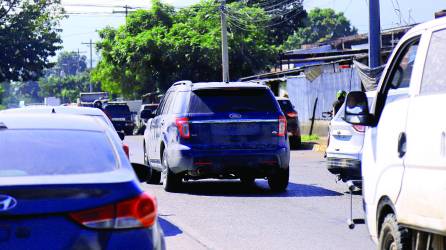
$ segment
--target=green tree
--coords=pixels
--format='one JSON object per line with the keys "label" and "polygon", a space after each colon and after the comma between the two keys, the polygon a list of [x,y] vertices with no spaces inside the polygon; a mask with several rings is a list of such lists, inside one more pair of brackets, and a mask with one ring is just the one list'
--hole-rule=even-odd
{"label": "green tree", "polygon": [[63,16],[63,10],[60,4],[60,0],[1,0],[0,6],[0,82],[8,80],[15,80],[19,81],[34,80],[40,77],[44,69],[52,65],[48,58],[55,55],[55,51],[59,49],[61,41],[59,34],[58,24]]}
{"label": "green tree", "polygon": [[[269,19],[265,25],[267,26],[267,35],[269,43],[278,46],[282,45],[287,39],[291,35],[300,27],[304,27],[307,14],[303,7],[303,0],[247,0],[244,2],[251,6],[262,8]],[[237,23],[245,19],[249,19],[246,21],[257,22],[252,17],[245,15],[240,15],[237,10],[233,10],[229,9],[229,18],[231,22]],[[238,0],[227,1],[230,2],[237,2]]]}
{"label": "green tree", "polygon": [[59,74],[70,75],[75,75],[75,74],[84,72],[87,69],[86,56],[82,56],[80,55],[76,52],[72,51],[73,52],[64,51],[60,53],[58,57],[56,67],[57,65],[57,70],[59,70]]}
{"label": "green tree", "polygon": [[[53,76],[39,79],[39,85],[40,89],[39,94],[41,98],[48,97],[56,97],[60,98],[64,102],[76,102],[80,92],[88,92],[89,90],[90,77],[89,72],[84,72],[79,74],[66,76],[65,77]],[[99,91],[99,86],[95,84],[94,89]]]}
{"label": "green tree", "polygon": [[[100,31],[101,40],[97,45],[101,52],[102,59],[92,74],[92,79],[101,83],[104,90],[114,93],[121,93],[128,97],[138,97],[142,94],[158,89],[165,90],[175,81],[185,79],[196,81],[210,81],[221,80],[221,53],[220,22],[218,4],[211,0],[203,1],[196,5],[175,12],[173,8],[156,0],[151,10],[140,10],[130,15],[126,26],[122,26],[116,29],[109,27]],[[267,33],[265,28],[258,28],[256,24],[249,23],[246,30],[229,29],[230,70],[232,79],[266,70],[274,58],[275,48],[267,43]],[[263,20],[267,20],[267,16],[261,8],[249,7],[242,3],[234,3],[229,6],[247,11]]]}
{"label": "green tree", "polygon": [[309,12],[306,27],[298,29],[293,35],[289,37],[284,46],[287,49],[295,49],[299,48],[304,44],[319,42],[324,42],[328,40],[350,35],[357,34],[357,29],[351,25],[350,21],[346,18],[342,12],[337,13],[332,9],[328,8],[324,9],[316,8]]}

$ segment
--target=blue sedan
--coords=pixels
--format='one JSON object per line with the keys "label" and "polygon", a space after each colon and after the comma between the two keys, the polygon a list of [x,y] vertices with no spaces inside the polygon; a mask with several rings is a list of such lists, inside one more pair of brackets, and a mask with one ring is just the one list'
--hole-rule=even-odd
{"label": "blue sedan", "polygon": [[[126,156],[119,138],[104,122],[97,118],[68,115],[40,114],[0,114],[0,249],[165,249],[163,233],[158,223],[156,199],[151,195],[143,192],[133,168]],[[144,166],[134,166],[141,179],[145,179]]]}

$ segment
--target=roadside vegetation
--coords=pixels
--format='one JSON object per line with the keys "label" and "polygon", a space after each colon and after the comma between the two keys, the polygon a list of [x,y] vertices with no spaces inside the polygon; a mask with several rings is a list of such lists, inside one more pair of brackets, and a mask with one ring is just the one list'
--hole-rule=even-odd
{"label": "roadside vegetation", "polygon": [[[195,5],[179,10],[158,0],[152,0],[152,8],[148,10],[139,10],[128,15],[126,24],[117,28],[107,27],[99,31],[100,38],[96,48],[101,53],[101,60],[92,71],[87,68],[86,57],[73,52],[62,51],[56,61],[51,63],[50,58],[56,55],[56,51],[61,49],[60,22],[65,16],[60,0],[33,1],[29,0],[4,0],[0,9],[0,40],[2,44],[0,58],[0,105],[16,104],[21,100],[27,103],[38,103],[48,96],[58,97],[64,102],[75,102],[79,92],[88,91],[91,81],[94,91],[106,91],[113,95],[128,98],[138,98],[148,92],[166,90],[172,82],[183,79],[195,81],[213,81],[221,79],[221,33],[219,4],[212,0],[204,0]],[[357,30],[352,26],[343,13],[337,13],[331,9],[314,9],[307,13],[301,1],[284,2],[277,0],[249,0],[245,1],[228,1],[226,12],[228,19],[228,35],[230,63],[230,77],[234,80],[244,76],[270,71],[276,62],[278,54],[285,50],[297,49],[306,43],[322,42],[347,35],[356,34]],[[272,5],[278,7],[273,11],[261,7]]]}

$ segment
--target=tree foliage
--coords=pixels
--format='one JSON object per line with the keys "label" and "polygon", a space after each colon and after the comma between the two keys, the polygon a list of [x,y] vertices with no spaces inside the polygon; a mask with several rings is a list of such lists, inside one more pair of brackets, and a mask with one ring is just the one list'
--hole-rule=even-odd
{"label": "tree foliage", "polygon": [[1,0],[0,6],[0,81],[11,80],[17,80],[24,81],[32,79],[37,79],[42,73],[44,69],[52,65],[49,60],[49,57],[54,56],[56,50],[60,48],[61,38],[60,40],[58,25],[63,13],[59,0]]}
{"label": "tree foliage", "polygon": [[[249,6],[253,6],[261,8],[265,11],[270,18],[266,25],[268,26],[267,32],[268,38],[269,43],[277,46],[281,46],[288,38],[291,35],[299,28],[303,27],[305,25],[305,21],[307,17],[307,13],[303,6],[303,0],[247,0],[245,1]],[[235,2],[238,0],[234,0],[230,2]]]}
{"label": "tree foliage", "polygon": [[78,52],[70,51],[64,51],[59,54],[57,61],[57,66],[56,68],[59,72],[59,74],[68,75],[72,76],[82,72],[86,71],[87,67],[87,65],[86,60],[87,60],[86,56],[82,56],[77,53]]}
{"label": "tree foliage", "polygon": [[315,8],[309,12],[306,26],[297,30],[292,36],[290,36],[285,44],[285,49],[293,49],[300,48],[304,44],[321,42],[345,36],[357,34],[357,29],[351,25],[350,21],[346,18],[342,12],[337,13],[332,9],[329,8],[325,9]]}
{"label": "tree foliage", "polygon": [[[176,11],[170,6],[154,0],[150,11],[140,10],[130,15],[126,26],[122,26],[116,29],[109,27],[100,31],[101,41],[97,44],[101,52],[102,59],[92,74],[92,78],[96,81],[100,81],[104,90],[129,97],[139,97],[141,94],[158,89],[166,90],[174,81],[186,79],[194,81],[221,81],[221,40],[220,17],[217,4],[211,0],[207,0],[190,7]],[[258,28],[255,24],[251,24],[249,31],[229,30],[228,40],[229,46],[231,79],[235,80],[242,76],[248,75],[267,69],[274,58],[275,48],[267,43],[267,33],[265,28]],[[256,15],[266,18],[264,11],[259,8],[247,6],[243,3],[231,3],[235,7],[245,9]]]}
{"label": "tree foliage", "polygon": [[[51,76],[44,78],[40,79],[38,83],[39,87],[39,96],[43,98],[46,97],[56,97],[60,98],[64,102],[75,102],[79,96],[80,92],[89,92],[89,87],[90,77],[89,72],[85,72],[75,75],[69,75],[64,77],[56,76]],[[99,86],[95,85],[93,89],[100,90]]]}

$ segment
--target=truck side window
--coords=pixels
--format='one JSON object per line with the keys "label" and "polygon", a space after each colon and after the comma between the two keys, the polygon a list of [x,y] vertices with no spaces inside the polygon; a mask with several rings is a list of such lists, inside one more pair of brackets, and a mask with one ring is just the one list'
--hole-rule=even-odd
{"label": "truck side window", "polygon": [[446,82],[444,76],[445,71],[446,73],[446,65],[445,61],[446,55],[446,30],[440,30],[433,33],[431,39],[424,68],[423,79],[422,77],[421,95],[436,94],[446,93]]}
{"label": "truck side window", "polygon": [[398,63],[394,69],[391,78],[388,80],[391,84],[391,88],[395,89],[400,88],[409,88],[413,67],[415,60],[419,42],[418,38],[415,42],[414,40],[409,46],[405,47],[402,53]]}

